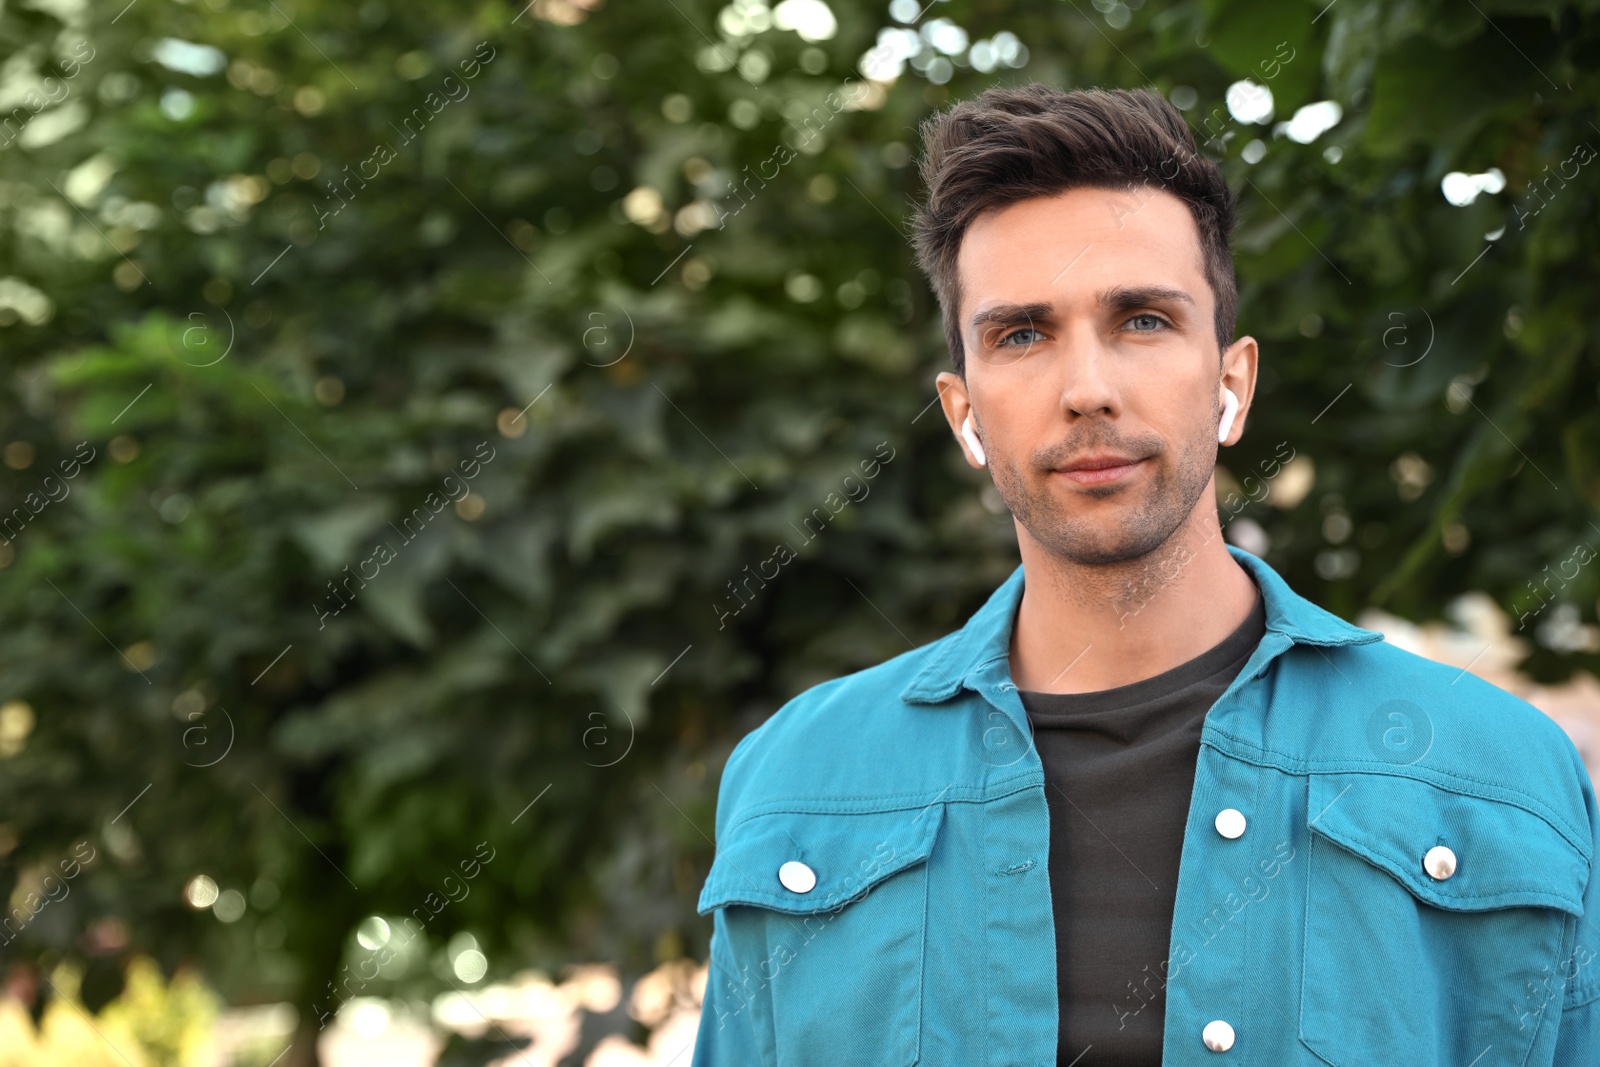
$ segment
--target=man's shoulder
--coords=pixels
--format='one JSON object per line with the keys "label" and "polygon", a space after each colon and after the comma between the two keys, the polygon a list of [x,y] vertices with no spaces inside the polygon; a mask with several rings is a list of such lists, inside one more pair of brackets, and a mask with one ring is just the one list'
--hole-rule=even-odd
{"label": "man's shoulder", "polygon": [[1384,640],[1347,649],[1356,664],[1364,692],[1392,695],[1392,699],[1417,703],[1431,716],[1436,712],[1463,726],[1481,728],[1474,733],[1488,742],[1512,735],[1528,744],[1564,749],[1572,743],[1556,722],[1528,701],[1472,672],[1470,668],[1431,659]]}
{"label": "man's shoulder", "polygon": [[1344,691],[1342,722],[1346,729],[1359,731],[1380,769],[1386,762],[1402,773],[1435,771],[1470,787],[1474,783],[1519,793],[1581,828],[1587,822],[1584,789],[1593,787],[1575,743],[1559,724],[1530,702],[1458,665],[1446,664],[1384,641],[1346,648],[1329,680],[1329,692]]}
{"label": "man's shoulder", "polygon": [[[881,796],[892,793],[911,759],[935,759],[927,744],[941,725],[948,725],[948,715],[901,697],[909,683],[932,665],[936,669],[959,630],[876,664],[815,684],[798,693],[738,742],[726,763],[719,787],[718,830],[731,818],[762,803],[790,798],[819,801],[856,799],[866,793]],[[908,790],[916,790],[910,781],[923,775],[905,776]]]}

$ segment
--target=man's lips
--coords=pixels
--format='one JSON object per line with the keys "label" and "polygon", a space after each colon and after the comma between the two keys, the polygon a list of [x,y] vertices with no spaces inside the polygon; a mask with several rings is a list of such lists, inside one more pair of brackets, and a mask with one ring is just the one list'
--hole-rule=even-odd
{"label": "man's lips", "polygon": [[1133,473],[1144,460],[1120,455],[1105,454],[1086,457],[1073,461],[1055,472],[1063,475],[1077,484],[1084,485],[1094,485],[1113,481]]}

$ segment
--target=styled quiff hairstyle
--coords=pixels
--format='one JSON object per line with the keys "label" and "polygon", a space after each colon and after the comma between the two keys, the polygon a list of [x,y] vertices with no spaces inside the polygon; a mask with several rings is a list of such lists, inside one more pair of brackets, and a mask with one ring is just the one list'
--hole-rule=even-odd
{"label": "styled quiff hairstyle", "polygon": [[941,305],[948,346],[958,375],[965,376],[965,353],[959,314],[962,293],[956,262],[964,233],[980,214],[1028,199],[1059,194],[1074,188],[1130,189],[1142,185],[1167,191],[1186,203],[1199,231],[1204,272],[1215,299],[1214,327],[1220,353],[1232,344],[1238,291],[1228,239],[1234,220],[1234,198],[1216,164],[1198,153],[1192,132],[1178,110],[1154,91],[1093,89],[1066,91],[1037,82],[1018,88],[993,88],[925,119],[920,130],[925,151],[918,168],[928,197],[915,213],[913,242],[918,264],[930,280]]}

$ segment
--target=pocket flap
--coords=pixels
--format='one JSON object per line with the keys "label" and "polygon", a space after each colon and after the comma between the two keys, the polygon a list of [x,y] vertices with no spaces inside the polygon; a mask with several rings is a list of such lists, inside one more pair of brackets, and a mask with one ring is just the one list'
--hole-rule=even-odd
{"label": "pocket flap", "polygon": [[[800,915],[834,909],[866,892],[887,877],[929,858],[943,817],[943,803],[913,808],[873,812],[809,812],[781,811],[751,816],[730,827],[719,847],[697,906],[701,915],[730,903],[752,904]],[[779,878],[780,867],[792,860],[804,864],[815,876],[815,885],[806,892],[791,891]]]}
{"label": "pocket flap", "polygon": [[[1548,906],[1581,918],[1583,893],[1589,876],[1589,857],[1544,817],[1510,801],[1459,792],[1417,778],[1375,773],[1332,773],[1310,775],[1308,828],[1389,873],[1419,899],[1446,910],[1473,911],[1519,906]],[[1455,873],[1437,880],[1424,869],[1424,855],[1441,844],[1455,855]]]}

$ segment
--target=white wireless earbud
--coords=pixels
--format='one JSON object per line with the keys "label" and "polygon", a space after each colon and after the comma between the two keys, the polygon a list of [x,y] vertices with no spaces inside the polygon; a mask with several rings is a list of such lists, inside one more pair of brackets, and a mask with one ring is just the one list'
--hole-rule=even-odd
{"label": "white wireless earbud", "polygon": [[1229,434],[1239,407],[1239,399],[1232,390],[1225,387],[1223,391],[1223,410],[1218,429],[1218,444],[1225,442]]}
{"label": "white wireless earbud", "polygon": [[980,465],[986,465],[986,456],[983,448],[974,430],[972,418],[969,412],[961,428],[961,434],[976,459]]}

